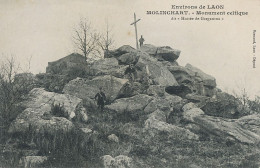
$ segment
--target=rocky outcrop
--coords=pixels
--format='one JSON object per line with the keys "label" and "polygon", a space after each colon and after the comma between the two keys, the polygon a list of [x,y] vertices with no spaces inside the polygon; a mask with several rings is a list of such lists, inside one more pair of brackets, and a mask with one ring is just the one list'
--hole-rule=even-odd
{"label": "rocky outcrop", "polygon": [[177,60],[179,56],[181,51],[179,50],[175,50],[168,46],[159,47],[155,47],[155,46],[148,44],[143,45],[140,49],[140,50],[144,52],[145,52],[154,57],[158,59],[157,60],[161,61],[165,60],[166,61],[173,62]]}
{"label": "rocky outcrop", "polygon": [[[114,50],[105,52],[105,58],[93,62],[85,61],[84,57],[78,54],[73,54],[49,64],[47,68],[48,73],[35,75],[28,74],[28,80],[33,80],[33,88],[26,100],[17,105],[22,111],[9,127],[9,132],[12,137],[7,143],[11,147],[6,150],[7,157],[11,156],[18,158],[23,155],[19,166],[30,167],[37,167],[49,157],[47,164],[54,162],[56,158],[61,157],[65,159],[70,159],[74,156],[82,163],[77,165],[96,167],[118,168],[143,167],[199,167],[208,167],[212,166],[211,160],[216,165],[239,167],[248,167],[241,164],[230,165],[230,163],[240,159],[244,152],[250,151],[260,143],[260,115],[250,115],[242,117],[247,109],[241,106],[241,101],[230,95],[217,90],[215,78],[203,72],[199,69],[189,64],[183,67],[176,62],[181,52],[168,47],[157,47],[150,45],[143,45],[139,51],[126,45]],[[101,86],[108,99],[103,111],[96,110],[96,102],[94,98]],[[128,81],[124,73],[129,64],[134,64],[136,71],[135,81]],[[15,76],[15,83],[23,83],[23,79],[27,79],[27,75]],[[221,164],[226,159],[224,154],[228,154],[229,159],[228,164]],[[87,115],[85,107],[89,110]],[[206,159],[211,163],[205,163]],[[39,86],[45,88],[34,88]],[[241,155],[237,156],[240,151]]]}
{"label": "rocky outcrop", "polygon": [[[20,132],[24,133],[30,129],[37,130],[45,130],[48,132],[53,132],[61,130],[66,132],[70,130],[74,127],[73,123],[70,120],[74,119],[80,121],[86,121],[88,117],[85,110],[82,105],[82,100],[76,97],[65,94],[60,94],[46,91],[42,88],[34,88],[29,94],[29,99],[24,102],[25,110],[20,114],[18,116],[15,121],[13,121],[9,129],[10,133]],[[54,117],[52,114],[52,108],[54,104],[58,104],[62,106],[62,110],[58,112],[65,117]],[[44,117],[44,113],[50,113],[51,117],[48,119]]]}
{"label": "rocky outcrop", "polygon": [[123,98],[115,100],[115,102],[110,105],[106,106],[105,108],[110,111],[114,112],[118,114],[123,114],[130,115],[130,117],[135,118],[139,116],[144,114],[144,110],[145,108],[150,102],[153,98],[149,96],[142,94],[141,94],[128,98]]}
{"label": "rocky outcrop", "polygon": [[260,115],[258,114],[252,114],[254,115],[250,115],[242,117],[237,120],[237,124],[238,123],[244,127],[242,128],[244,128],[253,132],[260,136]]}
{"label": "rocky outcrop", "polygon": [[247,130],[246,128],[248,124],[242,121],[244,120],[234,120],[216,117],[204,115],[203,111],[197,108],[193,108],[183,113],[185,119],[195,124],[200,127],[200,131],[216,137],[226,141],[237,141],[241,143],[252,144],[256,144],[260,142],[260,135],[254,132],[250,131],[250,123]]}
{"label": "rocky outcrop", "polygon": [[53,62],[48,62],[48,65],[46,69],[46,73],[57,74],[68,74],[68,72],[72,69],[84,69],[86,66],[86,61],[84,57],[84,56],[81,55],[76,53],[74,53],[65,57]]}
{"label": "rocky outcrop", "polygon": [[97,77],[95,76],[110,75],[120,78],[123,78],[125,70],[126,70],[127,66],[121,65],[118,64],[118,60],[115,58],[104,58],[106,59],[101,59],[96,61],[91,64],[88,64],[87,68],[85,73],[90,76]]}
{"label": "rocky outcrop", "polygon": [[214,88],[216,87],[216,82],[215,78],[205,73],[199,69],[195,67],[190,64],[188,64],[184,67],[186,68],[194,73],[195,73],[195,77],[198,77],[200,81],[201,79],[202,81],[204,86],[206,86]]}
{"label": "rocky outcrop", "polygon": [[199,95],[205,96],[209,96],[210,97],[214,95],[216,91],[215,89],[216,87],[216,82],[215,78],[203,72],[199,69],[195,67],[190,64],[188,64],[184,67],[180,66],[167,66],[167,67],[169,70],[174,76],[178,82],[183,88],[187,88],[189,91],[190,92],[185,92],[185,94],[191,93],[195,93]]}
{"label": "rocky outcrop", "polygon": [[90,80],[79,78],[75,79],[71,81],[64,87],[63,92],[67,94],[73,95],[80,98],[84,100],[85,104],[86,105],[88,101],[93,101],[96,94],[97,93],[99,92],[99,88],[102,87],[105,94],[108,102],[113,102],[118,96],[121,89],[128,81],[127,79],[123,79],[114,77],[114,76],[107,75],[105,76],[100,76]]}
{"label": "rocky outcrop", "polygon": [[[123,64],[128,65],[132,63],[137,65],[136,66],[138,79],[142,78],[142,76],[150,76],[150,78],[156,83],[154,84],[158,84],[162,86],[169,86],[178,85],[178,84],[174,77],[162,63],[158,61],[157,60],[156,58],[152,58],[150,55],[145,52],[139,51],[129,46],[123,46],[118,49],[114,51],[111,51],[109,55],[110,58],[116,58],[120,64]],[[163,48],[159,50],[161,55],[166,55],[170,53],[170,51],[166,51],[168,48],[166,47],[167,49]]]}
{"label": "rocky outcrop", "polygon": [[121,47],[117,49],[112,51],[108,51],[108,52],[105,58],[117,57],[124,54],[129,53],[135,53],[138,51],[132,47],[128,45],[125,45],[121,46]]}
{"label": "rocky outcrop", "polygon": [[130,52],[132,53],[126,53],[122,55],[117,58],[120,65],[121,64],[127,65],[132,64],[136,64],[138,61],[140,56],[138,54],[134,53]]}
{"label": "rocky outcrop", "polygon": [[145,93],[150,96],[157,96],[161,97],[165,95],[165,87],[158,85],[150,85],[146,91]]}
{"label": "rocky outcrop", "polygon": [[218,92],[216,95],[216,97],[208,100],[201,106],[201,108],[205,113],[205,114],[219,117],[232,118],[237,118],[244,115],[242,114],[246,112],[246,109],[243,109],[242,105],[241,107],[241,102],[233,96],[229,94],[222,92]]}
{"label": "rocky outcrop", "polygon": [[133,82],[132,84],[129,82],[125,84],[120,90],[118,94],[117,98],[125,98],[134,96],[139,94],[143,94],[145,90],[145,89],[141,83],[137,82]]}
{"label": "rocky outcrop", "polygon": [[[155,115],[151,115],[145,122],[145,129],[149,131],[150,135],[154,135],[159,133],[157,132],[165,132],[170,135],[177,136],[181,139],[198,139],[198,136],[190,131],[186,129],[170,124],[167,123],[163,121],[158,120],[158,117],[155,117]],[[160,116],[159,118],[161,118]]]}
{"label": "rocky outcrop", "polygon": [[151,113],[159,109],[160,110],[166,112],[167,112],[167,117],[169,114],[172,110],[172,108],[178,106],[178,104],[181,104],[182,98],[178,97],[180,96],[176,96],[170,95],[168,94],[163,97],[159,97],[155,98],[145,107],[144,112],[147,114]]}
{"label": "rocky outcrop", "polygon": [[141,76],[143,74],[149,75],[152,80],[153,80],[156,85],[167,86],[174,86],[178,85],[178,84],[171,72],[165,67],[164,68],[163,64],[158,61],[154,58],[150,57],[147,53],[140,53],[140,56],[138,61],[136,65],[137,69],[138,69],[142,72],[139,72],[139,76]]}

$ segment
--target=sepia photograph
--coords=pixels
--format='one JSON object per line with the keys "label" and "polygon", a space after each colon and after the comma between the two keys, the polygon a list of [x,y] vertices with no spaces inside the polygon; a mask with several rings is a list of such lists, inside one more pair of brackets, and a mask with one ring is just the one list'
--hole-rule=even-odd
{"label": "sepia photograph", "polygon": [[260,52],[258,42],[260,38],[260,0],[206,0],[129,0],[0,0],[0,168],[260,168]]}

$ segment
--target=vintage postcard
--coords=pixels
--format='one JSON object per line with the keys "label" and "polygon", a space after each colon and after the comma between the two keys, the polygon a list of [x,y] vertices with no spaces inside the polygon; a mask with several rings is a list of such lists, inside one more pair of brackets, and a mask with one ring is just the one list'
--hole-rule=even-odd
{"label": "vintage postcard", "polygon": [[260,45],[260,0],[207,0],[131,0],[12,0],[8,1],[0,0],[0,167],[7,168],[25,167],[86,168],[208,168],[260,168]]}

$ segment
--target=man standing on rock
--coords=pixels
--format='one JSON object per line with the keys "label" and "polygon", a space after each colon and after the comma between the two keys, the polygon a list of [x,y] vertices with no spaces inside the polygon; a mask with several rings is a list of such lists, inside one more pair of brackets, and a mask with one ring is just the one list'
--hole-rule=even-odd
{"label": "man standing on rock", "polygon": [[140,47],[144,46],[143,45],[144,40],[145,41],[142,35],[141,36],[140,40],[139,38]]}
{"label": "man standing on rock", "polygon": [[100,90],[95,96],[95,100],[97,101],[98,109],[100,109],[102,112],[105,104],[106,98],[105,94],[102,90],[102,87],[100,87],[99,90]]}

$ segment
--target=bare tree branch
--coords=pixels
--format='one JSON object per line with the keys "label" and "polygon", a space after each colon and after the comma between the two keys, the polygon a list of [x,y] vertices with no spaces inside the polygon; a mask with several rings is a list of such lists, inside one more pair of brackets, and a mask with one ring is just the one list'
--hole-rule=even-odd
{"label": "bare tree branch", "polygon": [[74,32],[73,41],[78,50],[80,50],[84,56],[86,61],[90,53],[91,53],[96,50],[97,50],[98,45],[97,45],[99,37],[99,35],[93,30],[90,22],[86,19],[81,19],[79,23],[77,28],[74,29]]}

